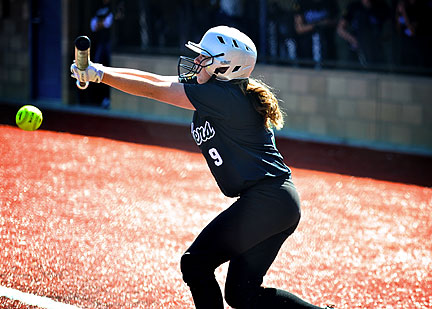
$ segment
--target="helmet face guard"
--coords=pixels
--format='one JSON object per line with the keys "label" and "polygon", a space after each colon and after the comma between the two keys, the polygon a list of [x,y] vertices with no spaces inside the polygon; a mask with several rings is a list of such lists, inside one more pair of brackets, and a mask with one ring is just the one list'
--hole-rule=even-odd
{"label": "helmet face guard", "polygon": [[214,63],[214,58],[219,57],[224,55],[223,53],[216,55],[211,55],[211,53],[195,44],[196,43],[189,42],[188,47],[200,54],[204,56],[204,57],[199,63],[195,63],[195,58],[188,57],[184,56],[180,56],[178,62],[178,77],[183,78],[190,77],[200,73],[203,68],[210,66]]}

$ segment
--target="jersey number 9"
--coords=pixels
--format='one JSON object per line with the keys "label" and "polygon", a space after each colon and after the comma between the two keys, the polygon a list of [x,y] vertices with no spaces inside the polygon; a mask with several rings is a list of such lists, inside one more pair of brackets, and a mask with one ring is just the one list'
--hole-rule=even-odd
{"label": "jersey number 9", "polygon": [[223,163],[223,161],[220,155],[216,149],[214,148],[210,148],[208,152],[209,152],[210,157],[215,160],[214,163],[217,166],[221,166]]}

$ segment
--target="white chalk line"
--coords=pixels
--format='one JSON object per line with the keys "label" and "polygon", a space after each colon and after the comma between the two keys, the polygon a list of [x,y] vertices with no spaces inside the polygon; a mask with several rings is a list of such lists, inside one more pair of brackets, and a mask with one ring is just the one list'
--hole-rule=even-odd
{"label": "white chalk line", "polygon": [[18,290],[1,286],[0,287],[0,297],[5,297],[22,302],[28,305],[37,306],[41,308],[52,309],[78,309],[80,308],[72,305],[65,304],[55,301],[47,297],[44,297],[22,292]]}

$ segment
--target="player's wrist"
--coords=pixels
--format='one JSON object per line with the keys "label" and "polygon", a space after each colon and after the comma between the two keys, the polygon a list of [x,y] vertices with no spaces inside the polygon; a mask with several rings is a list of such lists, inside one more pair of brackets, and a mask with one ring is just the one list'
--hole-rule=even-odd
{"label": "player's wrist", "polygon": [[89,81],[99,83],[101,83],[103,78],[104,72],[105,67],[101,64],[99,63],[94,63],[90,62],[90,64],[88,68],[87,69],[88,71]]}

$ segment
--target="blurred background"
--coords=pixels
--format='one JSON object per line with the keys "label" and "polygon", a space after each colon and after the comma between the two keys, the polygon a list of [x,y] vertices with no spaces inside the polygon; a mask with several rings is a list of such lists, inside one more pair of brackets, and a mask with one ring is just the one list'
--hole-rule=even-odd
{"label": "blurred background", "polygon": [[85,91],[78,90],[69,75],[69,67],[74,57],[74,39],[80,35],[88,35],[92,39],[91,60],[108,65],[136,68],[158,73],[176,75],[178,55],[190,55],[184,46],[188,40],[197,42],[209,27],[224,24],[239,28],[253,39],[258,49],[258,63],[253,76],[262,79],[276,89],[286,116],[286,126],[278,136],[428,155],[432,155],[432,56],[432,0],[158,0],[0,0],[0,103],[1,107],[31,104],[47,109],[73,110],[88,113],[104,114],[169,123],[187,125],[191,117],[191,112],[135,97],[98,85],[92,85]]}

